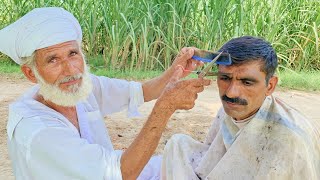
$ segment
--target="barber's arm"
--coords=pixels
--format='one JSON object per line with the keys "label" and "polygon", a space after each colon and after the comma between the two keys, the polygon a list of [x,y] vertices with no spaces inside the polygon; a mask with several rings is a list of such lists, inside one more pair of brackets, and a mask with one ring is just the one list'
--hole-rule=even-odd
{"label": "barber's arm", "polygon": [[[123,179],[136,179],[153,154],[159,142],[160,138],[171,115],[178,109],[183,109],[187,110],[193,108],[199,92],[203,91],[204,87],[210,84],[211,81],[199,78],[184,80],[178,80],[186,75],[182,68],[176,68],[175,71],[164,73],[162,83],[156,84],[159,86],[157,90],[159,92],[152,93],[152,89],[147,89],[151,95],[147,97],[151,99],[159,96],[152,111],[142,129],[134,141],[122,155],[121,160],[121,171]],[[173,68],[179,64],[187,68],[188,61],[191,57],[194,51],[189,49],[191,53],[181,53],[177,58],[173,64]],[[150,84],[144,87],[144,92],[146,87],[149,88]],[[156,82],[148,82],[152,84]],[[172,77],[165,77],[170,75]]]}
{"label": "barber's arm", "polygon": [[[143,91],[144,97],[144,101],[147,102],[154,99],[158,98],[162,91],[169,81],[173,74],[177,68],[182,68],[182,67],[187,70],[193,70],[195,69],[202,64],[201,62],[191,59],[193,55],[196,48],[192,47],[184,47],[176,58],[172,64],[170,68],[169,68],[160,76],[150,80],[142,84]],[[187,76],[190,72],[186,71],[184,72],[183,72],[180,78]]]}

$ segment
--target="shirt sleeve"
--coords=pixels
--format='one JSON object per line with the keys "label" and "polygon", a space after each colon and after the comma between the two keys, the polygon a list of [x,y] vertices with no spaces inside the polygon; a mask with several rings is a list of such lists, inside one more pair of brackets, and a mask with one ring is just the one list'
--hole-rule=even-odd
{"label": "shirt sleeve", "polygon": [[108,151],[98,144],[90,144],[84,139],[79,138],[79,136],[65,127],[51,127],[47,128],[44,128],[33,135],[30,145],[29,151],[27,155],[27,163],[30,171],[34,179],[97,179],[95,180],[104,179],[108,179],[121,180],[122,178],[120,166],[121,153],[117,153],[114,151]]}
{"label": "shirt sleeve", "polygon": [[110,78],[101,76],[100,77],[93,75],[91,75],[92,82],[94,87],[93,92],[97,102],[100,110],[103,116],[126,109],[128,109],[128,116],[130,117],[135,116],[139,116],[140,114],[138,111],[138,106],[144,103],[144,99],[142,87],[141,83],[137,82]]}

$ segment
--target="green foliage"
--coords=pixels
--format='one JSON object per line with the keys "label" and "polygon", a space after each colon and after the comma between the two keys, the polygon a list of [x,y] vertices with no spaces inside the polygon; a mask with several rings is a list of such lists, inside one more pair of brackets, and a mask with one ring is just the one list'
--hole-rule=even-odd
{"label": "green foliage", "polygon": [[90,57],[86,59],[90,62],[88,65],[91,73],[101,76],[106,76],[112,78],[117,78],[129,80],[144,80],[153,78],[158,76],[163,72],[154,70],[150,71],[142,71],[144,70],[138,71],[126,71],[122,69],[118,68],[114,69],[108,68],[104,65],[102,56]]}
{"label": "green foliage", "polygon": [[110,1],[104,0],[89,1],[85,0],[1,0],[0,11],[0,29],[11,23],[35,7],[56,6],[62,7],[73,13],[78,18],[83,30],[83,47],[89,56],[100,56],[99,65],[107,70],[136,71],[164,70],[168,67],[181,48],[185,46],[195,46],[199,48],[216,50],[225,42],[234,37],[249,35],[260,36],[271,42],[277,50],[281,69],[289,68],[296,71],[305,70],[320,70],[319,47],[320,13],[320,1],[316,0],[188,0],[129,0],[125,1],[115,0]]}
{"label": "green foliage", "polygon": [[308,72],[295,72],[287,70],[286,71],[282,71],[279,73],[280,79],[280,86],[291,89],[305,90],[312,91],[319,91],[320,89],[320,75],[318,70],[318,72],[314,71]]}
{"label": "green foliage", "polygon": [[[279,85],[282,87],[292,89],[314,91],[320,91],[320,71],[316,71],[306,72],[308,71],[300,72],[295,72],[289,69],[284,69],[286,70],[279,71],[278,74],[280,78]],[[90,70],[93,74],[110,77],[111,78],[117,78],[131,80],[136,80],[141,81],[153,78],[159,76],[163,71],[157,71],[153,70],[149,71],[127,71],[119,69],[111,69],[107,70],[102,61],[103,57],[101,56],[99,57],[88,57]],[[8,59],[0,58],[1,63],[0,64],[0,74],[12,74],[16,77],[23,77],[21,70],[19,65]],[[184,79],[197,78],[197,74],[191,74]],[[215,81],[216,77],[206,77]]]}
{"label": "green foliage", "polygon": [[9,59],[1,58],[0,59],[1,63],[0,64],[0,74],[3,73],[12,73],[17,74],[21,73],[20,68],[20,66],[18,65],[13,61]]}

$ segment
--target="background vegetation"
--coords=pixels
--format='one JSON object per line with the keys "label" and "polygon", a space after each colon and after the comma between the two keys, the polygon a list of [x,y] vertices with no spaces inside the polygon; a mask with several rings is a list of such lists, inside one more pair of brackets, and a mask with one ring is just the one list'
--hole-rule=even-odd
{"label": "background vegetation", "polygon": [[312,72],[320,70],[319,46],[320,16],[320,0],[314,0],[124,0],[14,0],[0,0],[0,29],[13,22],[35,7],[56,6],[62,7],[74,14],[79,21],[83,29],[83,47],[89,57],[89,63],[98,69],[127,72],[136,71],[162,71],[168,67],[180,49],[185,46],[195,46],[202,49],[216,50],[225,42],[234,37],[246,35],[260,36],[271,42],[277,51],[280,63],[278,74],[283,70]]}

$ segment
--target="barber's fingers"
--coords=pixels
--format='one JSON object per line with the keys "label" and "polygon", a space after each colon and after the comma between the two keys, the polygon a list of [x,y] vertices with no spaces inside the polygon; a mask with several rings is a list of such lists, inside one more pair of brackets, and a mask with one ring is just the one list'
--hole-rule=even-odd
{"label": "barber's fingers", "polygon": [[178,81],[179,79],[183,77],[183,67],[179,66],[178,65],[175,69],[175,71],[170,79],[170,83],[174,83]]}
{"label": "barber's fingers", "polygon": [[211,85],[211,80],[202,78],[198,78],[201,79],[202,79],[202,84],[203,86],[207,86]]}
{"label": "barber's fingers", "polygon": [[192,59],[188,59],[190,60],[187,60],[187,63],[185,69],[188,70],[192,71],[198,69],[196,68],[201,67],[205,64],[203,62],[196,60]]}
{"label": "barber's fingers", "polygon": [[202,78],[199,78],[195,79],[190,79],[185,81],[188,82],[190,86],[198,87],[203,86],[201,87],[206,86],[207,86],[211,84],[211,80]]}
{"label": "barber's fingers", "polygon": [[198,97],[198,92],[194,92],[194,90],[189,90],[188,96],[185,99],[185,103],[182,105],[184,105],[183,109],[187,110],[191,109],[195,106],[195,102]]}
{"label": "barber's fingers", "polygon": [[183,47],[180,51],[181,55],[182,54],[186,53],[189,49],[189,47]]}
{"label": "barber's fingers", "polygon": [[194,92],[199,93],[203,91],[204,90],[204,86],[196,86],[198,87],[194,87]]}
{"label": "barber's fingers", "polygon": [[192,59],[193,66],[196,66],[196,68],[199,67],[203,66],[205,64],[201,61],[200,61]]}
{"label": "barber's fingers", "polygon": [[194,54],[194,48],[187,47],[182,49],[181,50],[179,54],[178,58],[182,60],[187,60],[191,59]]}
{"label": "barber's fingers", "polygon": [[193,108],[195,106],[195,102],[191,102],[193,103],[188,103],[184,104],[184,107],[180,108],[184,110],[189,110]]}
{"label": "barber's fingers", "polygon": [[184,47],[180,50],[180,54],[184,54],[187,53],[191,48],[193,51],[197,49],[198,48],[192,47]]}

